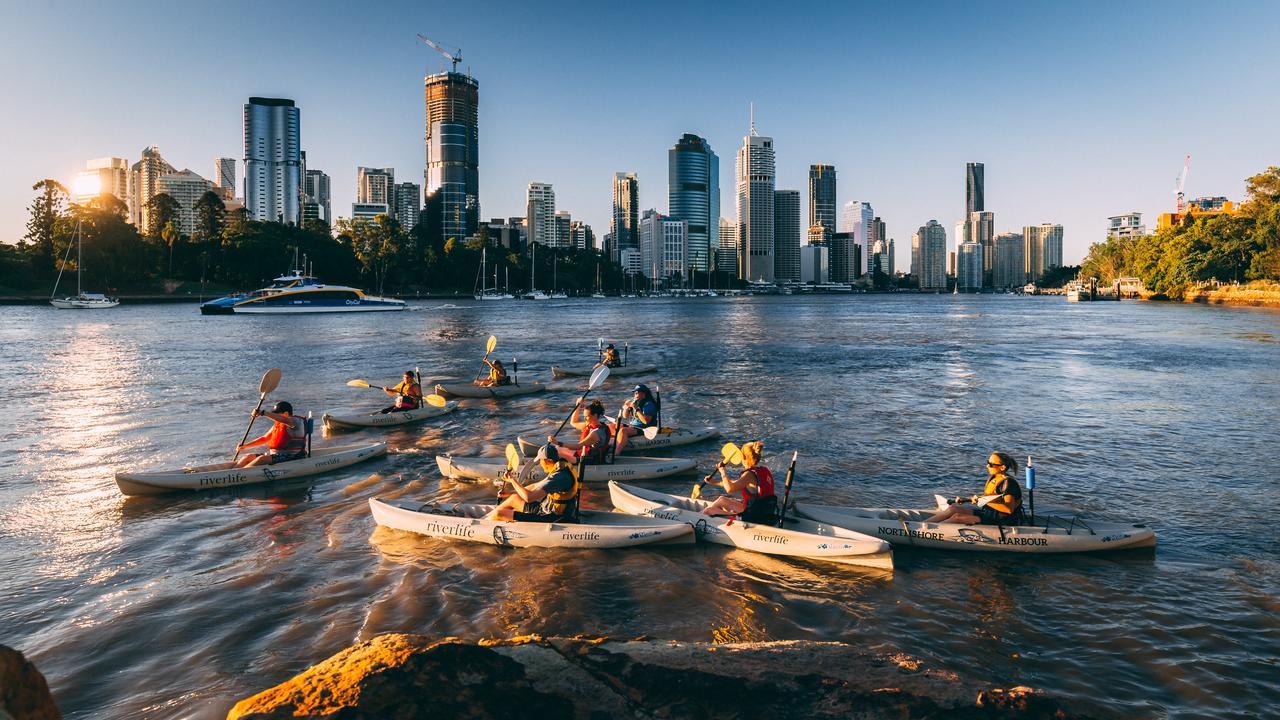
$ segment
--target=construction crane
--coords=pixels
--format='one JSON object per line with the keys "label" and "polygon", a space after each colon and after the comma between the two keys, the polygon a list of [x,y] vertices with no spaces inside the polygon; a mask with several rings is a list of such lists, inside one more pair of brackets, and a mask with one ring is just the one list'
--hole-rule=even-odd
{"label": "construction crane", "polygon": [[1191,155],[1189,154],[1185,157],[1183,169],[1177,179],[1175,188],[1176,198],[1176,213],[1183,214],[1185,207],[1185,181],[1189,171],[1189,166]]}
{"label": "construction crane", "polygon": [[458,63],[462,61],[461,48],[453,48],[452,52],[446,47],[430,39],[419,33],[417,37],[420,41],[432,48],[442,55],[452,63],[452,72],[456,72]]}

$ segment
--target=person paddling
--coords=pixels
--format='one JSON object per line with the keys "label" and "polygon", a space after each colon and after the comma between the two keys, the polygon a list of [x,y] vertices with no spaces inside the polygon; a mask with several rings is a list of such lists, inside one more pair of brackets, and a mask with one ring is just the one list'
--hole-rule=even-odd
{"label": "person paddling", "polygon": [[560,458],[568,462],[580,461],[586,464],[602,464],[606,462],[611,442],[611,438],[608,426],[603,423],[604,407],[597,399],[586,405],[578,404],[571,418],[571,425],[581,433],[577,443],[565,443],[556,440],[554,436],[548,436],[548,442],[556,447]]}
{"label": "person paddling", "polygon": [[265,416],[273,421],[273,426],[267,433],[256,439],[243,443],[237,447],[237,452],[253,446],[266,444],[268,452],[257,454],[247,454],[238,460],[235,467],[246,467],[273,464],[300,459],[306,456],[306,424],[303,418],[293,416],[293,406],[285,400],[275,403],[270,412],[258,410],[254,410],[254,417]]}
{"label": "person paddling", "polygon": [[594,367],[604,366],[612,368],[622,367],[622,362],[618,352],[614,345],[610,343],[604,348],[602,360]]}
{"label": "person paddling", "polygon": [[503,480],[511,485],[512,493],[487,515],[485,519],[509,521],[552,522],[566,522],[576,518],[579,489],[579,481],[567,462],[561,458],[558,448],[554,445],[549,444],[539,449],[537,460],[546,477],[542,480],[528,486],[521,485],[517,478],[508,476]]}
{"label": "person paddling", "polygon": [[510,378],[501,361],[495,358],[491,360],[486,357],[483,361],[489,368],[489,373],[488,377],[482,380],[476,381],[476,385],[486,387],[502,386],[511,384]]}
{"label": "person paddling", "polygon": [[657,404],[651,391],[645,384],[638,384],[633,390],[633,397],[624,403],[618,419],[612,429],[617,437],[617,447],[615,453],[620,455],[626,447],[629,438],[642,433],[645,428],[656,426],[658,409]]}
{"label": "person paddling", "polygon": [[988,524],[997,525],[1017,525],[1023,518],[1021,489],[1014,476],[1018,468],[1017,461],[1007,453],[996,451],[990,455],[986,464],[989,477],[984,487],[983,495],[969,498],[969,502],[975,505],[983,498],[993,498],[982,506],[974,507],[969,504],[954,503],[923,522],[930,523]]}
{"label": "person paddling", "polygon": [[387,394],[395,396],[393,404],[381,410],[381,414],[414,410],[421,408],[424,394],[413,370],[405,371],[402,382],[393,387],[384,389]]}
{"label": "person paddling", "polygon": [[[720,478],[718,482],[711,482],[726,492],[703,510],[704,514],[737,516],[745,522],[771,523],[777,520],[778,506],[774,481],[771,471],[760,463],[764,445],[760,440],[743,444],[741,450],[744,469],[737,479],[729,480],[725,468],[727,461],[722,460],[717,466]],[[741,499],[733,497],[731,493],[741,493]]]}

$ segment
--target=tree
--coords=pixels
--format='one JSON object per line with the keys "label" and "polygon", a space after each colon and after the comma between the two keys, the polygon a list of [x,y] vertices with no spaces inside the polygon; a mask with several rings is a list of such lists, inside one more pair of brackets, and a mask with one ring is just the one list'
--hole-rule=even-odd
{"label": "tree", "polygon": [[167,277],[173,278],[173,258],[174,248],[181,235],[175,223],[171,219],[163,228],[160,235],[168,250],[168,266]]}
{"label": "tree", "polygon": [[146,204],[148,211],[148,226],[146,230],[146,236],[155,239],[159,239],[165,227],[172,222],[177,222],[180,210],[180,206],[176,199],[166,193],[156,193]]}
{"label": "tree", "polygon": [[60,218],[65,212],[69,193],[63,185],[52,179],[45,179],[35,183],[31,188],[39,193],[29,207],[30,215],[24,240],[33,246],[30,251],[32,268],[38,278],[47,278],[52,272],[54,265],[54,240],[55,226]]}
{"label": "tree", "polygon": [[206,191],[197,200],[194,206],[194,235],[201,243],[219,242],[226,224],[226,209],[223,201],[214,191]]}
{"label": "tree", "polygon": [[[383,213],[372,220],[366,219],[339,220],[337,227],[341,236],[348,243],[366,275],[371,276],[378,293],[382,293],[389,278],[399,263],[404,260],[405,251],[408,245],[406,234],[398,222]],[[450,251],[455,243],[451,238],[445,252]]]}

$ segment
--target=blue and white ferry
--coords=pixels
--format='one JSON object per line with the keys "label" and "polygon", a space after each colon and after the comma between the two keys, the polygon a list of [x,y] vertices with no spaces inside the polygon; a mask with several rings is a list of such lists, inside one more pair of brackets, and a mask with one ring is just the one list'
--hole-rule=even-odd
{"label": "blue and white ferry", "polygon": [[328,285],[296,268],[288,274],[275,278],[270,286],[248,293],[230,295],[203,303],[200,312],[206,315],[233,314],[297,314],[401,311],[408,307],[403,300],[366,295],[361,289],[340,285]]}

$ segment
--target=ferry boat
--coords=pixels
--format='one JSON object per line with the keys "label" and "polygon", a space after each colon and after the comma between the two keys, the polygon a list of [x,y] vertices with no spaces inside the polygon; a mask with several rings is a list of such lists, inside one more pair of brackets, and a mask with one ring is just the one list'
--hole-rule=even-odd
{"label": "ferry boat", "polygon": [[203,303],[200,312],[206,315],[235,314],[300,314],[399,311],[407,309],[407,304],[401,300],[367,295],[359,289],[341,285],[327,285],[297,268],[275,279],[270,286],[245,294],[234,294]]}

